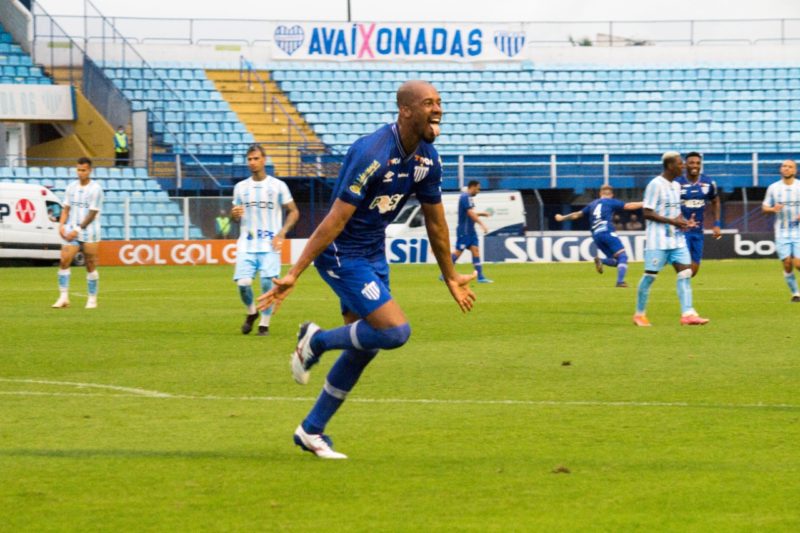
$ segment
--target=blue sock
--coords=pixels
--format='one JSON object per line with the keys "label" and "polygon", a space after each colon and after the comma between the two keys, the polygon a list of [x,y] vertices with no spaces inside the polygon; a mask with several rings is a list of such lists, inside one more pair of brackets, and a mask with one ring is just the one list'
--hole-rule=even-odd
{"label": "blue sock", "polygon": [[473,257],[472,261],[474,269],[476,270],[478,275],[478,279],[480,279],[484,278],[483,270],[482,269],[482,265],[479,258]]}
{"label": "blue sock", "polygon": [[311,347],[313,354],[320,356],[323,352],[333,349],[352,349],[364,351],[378,349],[392,349],[404,345],[410,336],[411,330],[408,323],[393,328],[375,329],[362,319],[353,323],[332,330],[321,330],[311,338]]}
{"label": "blue sock", "polygon": [[67,293],[69,288],[71,271],[68,269],[58,270],[58,284],[60,292]]}
{"label": "blue sock", "polygon": [[[272,279],[268,277],[262,277],[261,282],[262,294],[267,292],[273,287]],[[270,316],[272,313],[272,307],[271,307],[261,312],[262,317]],[[251,292],[252,294],[252,289]]]}
{"label": "blue sock", "polygon": [[650,287],[654,282],[656,278],[656,274],[645,273],[641,279],[638,286],[636,312],[638,314],[644,314],[649,296]]}
{"label": "blue sock", "polygon": [[457,254],[453,253],[451,253],[451,259],[454,264],[455,264],[459,257]]}
{"label": "blue sock", "polygon": [[616,267],[618,262],[615,258],[611,258],[607,257],[600,260],[605,265],[612,267]]}
{"label": "blue sock", "polygon": [[358,380],[363,371],[378,352],[377,350],[364,351],[344,350],[329,372],[322,391],[313,407],[301,425],[306,432],[316,434],[323,433],[328,422],[344,401],[346,397]]}
{"label": "blue sock", "polygon": [[785,279],[788,286],[793,295],[798,293],[798,284],[793,271],[789,273],[784,273]]}
{"label": "blue sock", "polygon": [[[691,278],[691,270],[688,269],[679,273],[677,281],[677,291],[682,313],[685,313],[692,310],[693,303],[692,300],[692,294],[690,278]],[[684,277],[680,275],[684,272],[688,272],[689,276]]]}
{"label": "blue sock", "polygon": [[242,301],[245,305],[249,307],[249,306],[253,305],[254,299],[254,294],[251,286],[245,286],[239,285],[238,287],[240,296]]}
{"label": "blue sock", "polygon": [[98,292],[99,279],[99,275],[96,270],[87,274],[87,287],[89,296],[97,296]]}
{"label": "blue sock", "polygon": [[624,282],[628,267],[627,263],[628,259],[627,255],[624,252],[617,257],[617,266],[618,270],[617,275],[617,284]]}

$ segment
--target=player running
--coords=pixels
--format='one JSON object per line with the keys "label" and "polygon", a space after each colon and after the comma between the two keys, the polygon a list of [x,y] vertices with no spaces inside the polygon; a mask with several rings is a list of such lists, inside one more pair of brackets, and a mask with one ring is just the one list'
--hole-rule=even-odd
{"label": "player running", "polygon": [[783,264],[785,280],[792,294],[791,302],[800,302],[800,292],[793,268],[800,270],[800,183],[797,179],[797,169],[796,162],[792,160],[787,160],[782,163],[780,170],[781,179],[768,187],[762,206],[763,213],[775,214],[774,228],[775,234],[776,251]]}
{"label": "player running", "polygon": [[331,441],[324,433],[325,427],[355,385],[365,368],[381,349],[395,349],[406,343],[412,333],[408,320],[389,291],[389,271],[385,250],[385,231],[412,193],[420,201],[431,246],[449,290],[463,313],[472,308],[475,297],[468,284],[477,274],[461,275],[456,272],[450,257],[449,233],[441,201],[441,160],[432,143],[439,134],[442,112],[440,94],[426,81],[407,81],[397,90],[398,120],[355,142],[348,151],[335,186],[330,211],[311,236],[297,262],[283,278],[274,280],[274,287],[259,299],[259,308],[279,307],[295,286],[298,278],[312,262],[323,279],[339,297],[345,326],[325,331],[313,322],[305,322],[299,330],[297,348],[290,358],[293,377],[300,385],[309,382],[309,371],[327,350],[344,349],[329,372],[317,402],[295,432],[294,441],[300,447],[325,459],[345,459],[346,455],[333,450]]}
{"label": "player running", "polygon": [[564,215],[556,214],[554,219],[559,222],[577,220],[585,216],[589,218],[593,239],[598,249],[604,254],[606,258],[595,257],[594,261],[597,272],[603,274],[603,265],[617,268],[617,274],[616,287],[629,287],[625,281],[628,265],[628,258],[625,249],[614,228],[612,220],[615,213],[622,210],[637,210],[642,208],[642,202],[623,202],[613,198],[613,188],[609,185],[603,185],[600,189],[600,197],[587,205],[581,210]]}

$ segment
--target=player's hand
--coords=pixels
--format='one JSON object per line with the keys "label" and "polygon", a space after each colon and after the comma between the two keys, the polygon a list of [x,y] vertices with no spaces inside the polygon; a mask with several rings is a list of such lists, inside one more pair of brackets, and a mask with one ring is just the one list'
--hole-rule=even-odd
{"label": "player's hand", "polygon": [[238,205],[233,207],[231,211],[231,215],[234,219],[239,220],[244,214],[244,206]]}
{"label": "player's hand", "polygon": [[476,297],[474,293],[469,286],[469,283],[477,278],[477,271],[473,271],[470,275],[456,274],[455,278],[445,280],[448,288],[456,302],[464,313],[470,311],[474,304]]}
{"label": "player's hand", "polygon": [[776,213],[780,212],[783,208],[783,204],[777,203],[776,203],[773,208],[773,212]]}
{"label": "player's hand", "polygon": [[722,235],[721,232],[721,228],[718,226],[713,226],[712,230],[713,234],[712,235],[714,239],[720,239]]}
{"label": "player's hand", "polygon": [[556,214],[555,216],[555,220],[558,222],[562,222],[565,220],[565,216],[564,216],[561,214]]}
{"label": "player's hand", "polygon": [[697,224],[690,225],[690,221],[686,220],[682,215],[678,215],[678,216],[672,219],[672,224],[682,230],[686,230],[688,228],[693,227]]}
{"label": "player's hand", "polygon": [[273,287],[268,292],[261,295],[257,298],[257,307],[260,311],[264,311],[272,306],[274,315],[278,311],[284,300],[293,289],[296,283],[296,277],[290,274],[280,278],[273,278]]}
{"label": "player's hand", "polygon": [[488,227],[484,224],[482,224],[482,229],[484,233],[484,234],[488,234]]}
{"label": "player's hand", "polygon": [[273,238],[272,243],[272,248],[274,252],[280,252],[282,248],[284,242],[284,238],[280,236],[277,235]]}

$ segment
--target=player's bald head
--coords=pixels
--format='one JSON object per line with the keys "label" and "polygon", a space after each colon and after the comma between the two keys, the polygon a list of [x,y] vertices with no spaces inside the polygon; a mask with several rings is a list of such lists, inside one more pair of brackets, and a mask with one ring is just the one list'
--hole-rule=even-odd
{"label": "player's bald head", "polygon": [[429,82],[422,80],[409,80],[402,84],[397,91],[396,97],[398,107],[407,106],[412,105],[426,90],[434,88]]}

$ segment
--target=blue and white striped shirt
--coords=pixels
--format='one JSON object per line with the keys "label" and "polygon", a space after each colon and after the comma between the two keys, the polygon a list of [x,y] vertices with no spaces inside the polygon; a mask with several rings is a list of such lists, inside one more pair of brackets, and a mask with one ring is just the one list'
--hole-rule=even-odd
{"label": "blue and white striped shirt", "polygon": [[[70,206],[69,214],[65,224],[67,233],[73,230],[78,230],[78,241],[89,243],[99,242],[101,238],[100,214],[103,198],[103,190],[96,181],[91,181],[85,186],[81,186],[80,181],[76,180],[68,185],[65,191],[64,206]],[[94,219],[85,229],[81,229],[80,225],[88,215],[90,211],[98,211]]]}
{"label": "blue and white striped shirt", "polygon": [[[643,208],[653,210],[656,214],[669,218],[675,218],[681,214],[680,185],[674,181],[670,182],[660,174],[648,184],[645,190],[643,202]],[[646,250],[657,250],[681,248],[685,246],[685,238],[683,232],[677,227],[671,224],[653,221],[648,219],[646,223]]]}
{"label": "blue and white striped shirt", "polygon": [[251,177],[236,184],[233,195],[233,206],[245,206],[245,210],[240,222],[240,234],[237,243],[237,253],[248,252],[252,253],[273,252],[272,245],[272,240],[283,226],[283,206],[292,202],[293,198],[288,187],[283,181],[268,175],[264,180],[256,181]]}
{"label": "blue and white striped shirt", "polygon": [[774,228],[776,239],[781,239],[800,240],[800,221],[797,220],[800,215],[800,182],[795,177],[791,184],[786,184],[781,180],[771,184],[767,189],[763,204],[764,206],[773,207],[777,204],[783,204],[782,210],[775,214]]}

